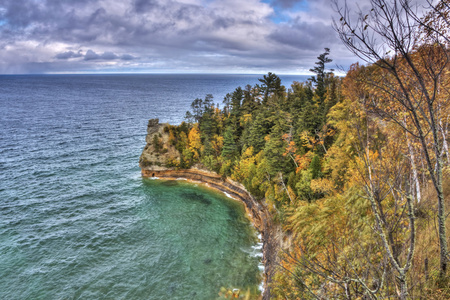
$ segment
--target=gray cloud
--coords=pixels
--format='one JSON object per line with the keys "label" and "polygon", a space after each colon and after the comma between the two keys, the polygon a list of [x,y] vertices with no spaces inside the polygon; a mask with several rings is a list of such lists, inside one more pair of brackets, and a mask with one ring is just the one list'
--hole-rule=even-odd
{"label": "gray cloud", "polygon": [[134,11],[138,13],[142,13],[153,9],[157,7],[159,7],[159,3],[157,1],[153,0],[135,0],[133,4]]}
{"label": "gray cloud", "polygon": [[84,56],[84,60],[86,61],[97,60],[111,61],[115,60],[119,60],[128,61],[135,60],[136,58],[135,56],[128,54],[124,54],[120,56],[110,51],[107,51],[102,54],[98,54],[92,50],[89,49]]}
{"label": "gray cloud", "polygon": [[123,54],[120,58],[120,59],[125,61],[129,61],[137,59],[137,58],[129,54]]}
{"label": "gray cloud", "polygon": [[326,24],[318,22],[311,23],[303,22],[297,18],[295,21],[290,24],[283,24],[276,28],[268,37],[279,43],[296,48],[300,50],[316,50],[319,48],[329,47],[334,48],[332,47],[341,43],[334,31],[330,24]]}
{"label": "gray cloud", "polygon": [[296,4],[302,2],[307,2],[304,0],[273,0],[273,2],[272,2],[274,5],[278,5],[285,8],[290,8],[292,7]]}
{"label": "gray cloud", "polygon": [[101,56],[94,52],[95,51],[89,50],[88,50],[84,56],[84,60],[88,61],[91,60],[96,60],[101,59]]}
{"label": "gray cloud", "polygon": [[55,58],[60,59],[66,59],[82,57],[81,50],[76,53],[72,51],[67,51],[62,53],[58,53],[55,57]]}
{"label": "gray cloud", "polygon": [[[71,1],[49,0],[0,0],[0,73],[36,72],[61,72],[65,67],[67,72],[96,70],[183,71],[202,71],[209,70],[217,72],[255,71],[301,72],[310,68],[324,47],[330,47],[333,53],[345,58],[345,65],[350,57],[331,28],[331,11],[328,0],[309,1],[307,12],[278,9],[295,7],[296,3],[308,1],[304,0],[275,0],[270,4],[257,0],[240,1],[236,0],[126,0],[122,1],[108,0],[83,0]],[[288,22],[278,23],[273,21],[274,13],[283,13]]]}
{"label": "gray cloud", "polygon": [[94,51],[90,49],[83,55],[82,50],[77,51],[79,52],[69,51],[58,53],[55,57],[56,59],[63,60],[67,60],[75,58],[79,58],[83,57],[84,61],[92,61],[97,60],[112,61],[117,60],[130,61],[135,60],[138,58],[130,54],[126,54],[118,55],[110,51],[107,51],[102,54],[99,54]]}

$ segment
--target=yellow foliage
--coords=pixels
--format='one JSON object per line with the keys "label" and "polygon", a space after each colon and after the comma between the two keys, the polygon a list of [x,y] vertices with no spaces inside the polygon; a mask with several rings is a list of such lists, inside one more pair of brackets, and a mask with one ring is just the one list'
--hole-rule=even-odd
{"label": "yellow foliage", "polygon": [[252,121],[252,115],[250,114],[245,114],[241,117],[240,121],[240,125],[244,127],[246,124]]}
{"label": "yellow foliage", "polygon": [[248,147],[244,152],[242,155],[242,158],[249,158],[253,156],[253,147]]}
{"label": "yellow foliage", "polygon": [[295,160],[297,163],[298,164],[298,168],[296,170],[297,173],[308,168],[314,155],[316,155],[312,152],[307,152],[306,154],[302,155],[303,156],[297,155],[295,156]]}
{"label": "yellow foliage", "polygon": [[334,186],[332,181],[326,178],[317,178],[319,179],[315,179],[311,180],[311,187],[312,191],[318,193],[322,193],[326,195],[331,194],[334,190]]}
{"label": "yellow foliage", "polygon": [[219,135],[215,134],[212,139],[211,142],[212,148],[214,149],[216,156],[219,156],[221,152],[223,145],[224,137]]}
{"label": "yellow foliage", "polygon": [[250,147],[246,149],[241,157],[241,159],[236,165],[231,175],[232,179],[240,182],[244,182],[246,179],[250,179],[252,176],[252,172],[255,166],[256,158],[253,154],[253,147]]}
{"label": "yellow foliage", "polygon": [[189,149],[194,155],[194,159],[198,159],[199,157],[199,152],[201,151],[202,145],[200,135],[198,128],[198,127],[197,123],[190,131],[188,136],[189,144]]}

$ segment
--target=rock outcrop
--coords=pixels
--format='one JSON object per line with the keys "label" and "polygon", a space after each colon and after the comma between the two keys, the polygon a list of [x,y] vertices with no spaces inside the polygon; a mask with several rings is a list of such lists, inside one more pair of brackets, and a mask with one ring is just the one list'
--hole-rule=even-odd
{"label": "rock outcrop", "polygon": [[139,161],[139,165],[141,169],[150,168],[156,170],[167,170],[166,164],[168,159],[172,159],[179,160],[180,158],[179,152],[176,150],[174,146],[169,143],[169,135],[168,130],[164,130],[170,125],[166,123],[160,124],[158,119],[150,119],[147,128],[146,145],[140,157]]}
{"label": "rock outcrop", "polygon": [[148,124],[146,141],[147,143],[141,155],[139,162],[142,172],[143,177],[151,177],[163,179],[184,179],[205,184],[210,187],[220,191],[226,193],[233,198],[244,203],[248,215],[254,225],[261,234],[263,245],[264,283],[265,288],[262,299],[270,299],[270,285],[278,258],[277,254],[282,241],[283,234],[279,226],[274,225],[270,214],[264,203],[256,201],[252,195],[239,183],[223,177],[215,173],[196,167],[178,170],[174,168],[168,168],[165,162],[169,159],[179,159],[180,155],[172,145],[169,145],[169,135],[164,129],[169,124],[159,124],[159,119],[151,119]]}

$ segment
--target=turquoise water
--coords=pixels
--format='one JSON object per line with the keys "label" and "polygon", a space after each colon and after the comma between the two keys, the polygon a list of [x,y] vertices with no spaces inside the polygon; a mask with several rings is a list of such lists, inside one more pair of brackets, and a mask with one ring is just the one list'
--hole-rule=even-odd
{"label": "turquoise water", "polygon": [[[245,215],[242,204],[215,192],[186,182],[147,180],[136,177],[126,179],[129,189],[125,197],[116,196],[113,188],[107,193],[79,195],[76,199],[54,203],[43,201],[27,204],[27,217],[15,222],[13,213],[2,219],[2,224],[9,223],[9,230],[2,226],[2,262],[0,299],[216,299],[221,287],[251,289],[256,293],[261,279],[259,275],[255,233]],[[21,208],[19,203],[14,207],[2,208],[3,212]]]}
{"label": "turquoise water", "polygon": [[[160,80],[156,75],[144,76],[0,76],[0,299],[216,299],[221,287],[257,290],[261,280],[256,235],[245,215],[242,205],[214,191],[181,181],[156,181],[141,178],[138,160],[145,143],[146,125],[149,118],[166,115],[164,120],[175,124],[181,120],[192,99],[180,97],[180,90],[203,90],[207,88],[217,96],[249,82],[250,76],[168,76]],[[174,90],[168,88],[168,79],[179,83]]]}

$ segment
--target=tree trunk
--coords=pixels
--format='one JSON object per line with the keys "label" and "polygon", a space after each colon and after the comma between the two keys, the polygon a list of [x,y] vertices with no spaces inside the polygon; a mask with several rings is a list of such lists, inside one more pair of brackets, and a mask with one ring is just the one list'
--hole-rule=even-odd
{"label": "tree trunk", "polygon": [[401,274],[399,277],[400,288],[400,292],[399,299],[403,300],[407,300],[408,296],[408,291],[406,279],[405,276],[406,278],[405,274]]}
{"label": "tree trunk", "polygon": [[[414,150],[407,132],[405,132],[407,143],[410,158],[412,171],[414,186],[415,184],[415,194],[418,204],[421,200],[421,196],[420,183],[419,181],[417,169],[415,161],[415,155]],[[404,120],[405,128],[406,126],[406,120]]]}
{"label": "tree trunk", "polygon": [[441,158],[437,158],[437,170],[436,174],[438,186],[437,188],[438,198],[438,220],[439,236],[440,258],[440,277],[442,278],[446,275],[447,267],[447,261],[448,261],[447,257],[448,251],[446,231],[445,216],[445,205],[442,184],[442,162]]}
{"label": "tree trunk", "polygon": [[442,120],[440,120],[440,129],[443,139],[443,149],[446,155],[447,159],[447,164],[450,164],[450,160],[449,149],[447,141],[448,128],[446,125],[446,128],[443,127]]}

